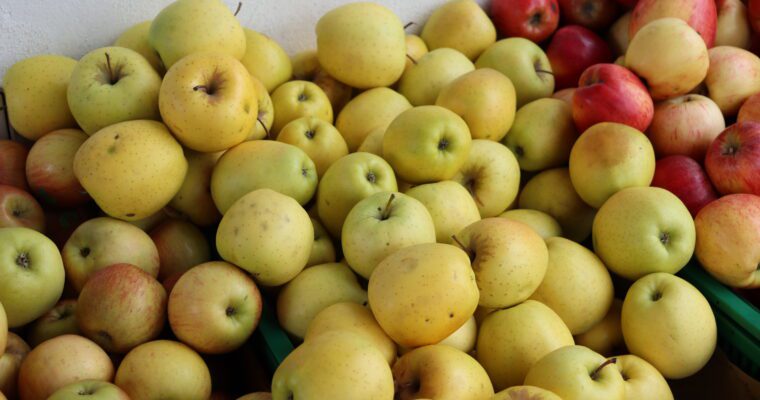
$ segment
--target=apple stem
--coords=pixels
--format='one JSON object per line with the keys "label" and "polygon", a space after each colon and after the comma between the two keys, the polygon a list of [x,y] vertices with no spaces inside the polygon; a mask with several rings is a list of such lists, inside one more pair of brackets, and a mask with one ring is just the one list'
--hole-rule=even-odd
{"label": "apple stem", "polygon": [[109,75],[109,82],[110,84],[114,84],[116,83],[116,79],[115,79],[111,63],[110,55],[107,51],[105,54],[107,67]]}
{"label": "apple stem", "polygon": [[538,73],[545,73],[553,76],[554,75],[553,72],[542,69],[537,68],[535,71]]}
{"label": "apple stem", "polygon": [[395,194],[393,193],[392,192],[387,203],[381,215],[381,219],[383,220],[387,220],[389,218],[390,212],[391,207],[390,209],[391,204],[395,198]]}
{"label": "apple stem", "polygon": [[242,7],[242,2],[238,2],[237,8],[236,9],[233,15],[236,16],[237,16],[240,11]]}
{"label": "apple stem", "polygon": [[416,25],[416,23],[412,21],[408,22],[408,23],[404,25],[403,29],[405,30],[411,26],[414,25]]}
{"label": "apple stem", "polygon": [[199,90],[203,91],[207,93],[208,91],[208,87],[204,85],[198,85],[194,87],[193,86],[193,91],[197,91]]}
{"label": "apple stem", "polygon": [[417,65],[418,64],[416,60],[411,56],[408,54],[406,54],[406,57],[415,65]]}
{"label": "apple stem", "polygon": [[270,132],[267,128],[263,121],[259,118],[257,118],[257,122],[261,125],[265,132],[267,138],[270,138]]}
{"label": "apple stem", "polygon": [[611,364],[615,364],[618,360],[614,357],[606,360],[601,364],[592,372],[591,377],[592,380],[596,380],[598,376],[598,375],[604,367]]}
{"label": "apple stem", "polygon": [[451,237],[454,242],[464,251],[466,252],[471,261],[473,261],[475,257],[475,256],[474,252],[467,248],[456,236],[457,235],[452,235]]}

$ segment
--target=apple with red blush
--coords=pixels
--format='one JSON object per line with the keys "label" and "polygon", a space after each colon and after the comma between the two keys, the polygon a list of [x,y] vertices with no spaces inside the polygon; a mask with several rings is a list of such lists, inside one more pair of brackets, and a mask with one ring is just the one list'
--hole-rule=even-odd
{"label": "apple with red blush", "polygon": [[654,175],[651,186],[663,188],[676,195],[685,205],[693,217],[706,205],[713,201],[718,197],[707,175],[701,165],[692,158],[682,155],[671,155],[657,160]]}
{"label": "apple with red blush", "polygon": [[570,25],[558,29],[553,36],[547,48],[546,53],[552,67],[555,81],[555,90],[578,86],[579,77],[589,67],[601,63],[610,63],[613,59],[612,53],[607,42],[592,31],[579,25]]}
{"label": "apple with red blush", "polygon": [[499,33],[506,37],[522,37],[537,43],[544,41],[557,29],[559,21],[559,6],[557,0],[493,0],[491,4],[491,17]]}
{"label": "apple with red blush", "polygon": [[612,0],[559,0],[560,10],[564,25],[577,24],[593,30],[601,30],[610,26],[615,20],[618,15],[619,8],[616,2]]}
{"label": "apple with red blush", "polygon": [[705,165],[708,175],[718,191],[724,195],[735,193],[747,193],[760,195],[760,122],[739,122],[728,127],[714,140],[708,149],[705,161]]}
{"label": "apple with red blush", "polygon": [[25,165],[28,153],[28,148],[21,143],[5,139],[0,140],[0,185],[5,185],[14,186],[27,191],[28,187],[25,174]]}

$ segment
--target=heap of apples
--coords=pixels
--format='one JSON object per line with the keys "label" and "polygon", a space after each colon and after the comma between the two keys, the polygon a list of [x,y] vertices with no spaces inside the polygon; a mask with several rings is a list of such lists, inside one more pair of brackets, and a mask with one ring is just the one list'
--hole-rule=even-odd
{"label": "heap of apples", "polygon": [[[299,345],[274,372],[270,393],[247,394],[239,399],[311,400],[360,399],[673,399],[667,380],[695,374],[710,360],[716,345],[716,322],[707,300],[691,284],[674,275],[695,257],[720,282],[739,288],[760,287],[760,58],[751,52],[753,29],[760,29],[760,1],[714,0],[493,0],[490,16],[473,0],[444,2],[423,25],[419,35],[407,34],[401,19],[380,4],[351,2],[326,13],[316,25],[317,49],[289,57],[274,40],[242,26],[221,0],[177,0],[149,21],[131,27],[112,46],[93,50],[79,59],[44,54],[14,63],[2,81],[14,131],[34,143],[0,142],[0,399],[231,399],[238,395],[212,383],[209,356],[240,351],[258,325],[262,306],[260,289],[275,297],[279,324]],[[613,274],[632,283],[621,301],[614,298]]]}

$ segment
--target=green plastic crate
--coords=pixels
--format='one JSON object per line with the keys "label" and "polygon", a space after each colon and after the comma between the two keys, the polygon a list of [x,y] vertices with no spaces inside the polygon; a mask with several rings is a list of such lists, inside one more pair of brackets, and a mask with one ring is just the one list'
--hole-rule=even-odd
{"label": "green plastic crate", "polygon": [[289,353],[294,349],[294,345],[284,330],[279,326],[273,306],[269,299],[264,297],[264,303],[262,307],[262,316],[253,338],[254,344],[261,350],[264,360],[263,360],[268,370],[273,373]]}

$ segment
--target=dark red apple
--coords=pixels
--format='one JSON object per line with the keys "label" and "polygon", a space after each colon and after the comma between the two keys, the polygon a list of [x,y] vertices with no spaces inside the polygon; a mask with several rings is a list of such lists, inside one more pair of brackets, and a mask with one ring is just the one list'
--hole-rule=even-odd
{"label": "dark red apple", "polygon": [[756,33],[760,33],[760,0],[748,0],[747,6],[748,10],[748,16],[751,24],[752,30]]}
{"label": "dark red apple", "polygon": [[558,29],[553,36],[547,48],[546,53],[552,67],[555,81],[555,90],[577,86],[581,74],[589,67],[596,64],[612,62],[613,58],[612,53],[606,41],[590,30],[578,25],[570,25]]}
{"label": "dark red apple", "polygon": [[17,187],[24,190],[28,190],[25,174],[25,165],[28,153],[28,149],[20,143],[2,138],[0,141],[0,185],[8,185]]}
{"label": "dark red apple", "polygon": [[644,132],[651,122],[654,114],[654,105],[647,89],[635,74],[626,68],[615,64],[597,64],[586,69],[580,77],[579,85],[573,96],[573,118],[578,131],[582,132],[594,124],[602,122],[615,122],[628,125]]}
{"label": "dark red apple", "polygon": [[692,158],[682,155],[672,155],[661,159],[656,162],[655,173],[651,185],[652,186],[663,188],[673,193],[685,204],[693,218],[706,205],[716,199],[717,195],[701,165]]}
{"label": "dark red apple", "polygon": [[559,0],[559,2],[563,24],[577,24],[593,30],[601,30],[609,27],[618,15],[618,5],[612,0]]}
{"label": "dark red apple", "polygon": [[76,152],[88,137],[83,131],[76,129],[64,129],[48,133],[33,144],[26,161],[26,175],[32,192],[44,203],[59,208],[65,208],[76,207],[89,201],[90,197],[82,187],[73,172],[73,162]]}
{"label": "dark red apple", "polygon": [[40,205],[32,195],[25,191],[16,187],[7,185],[0,185],[0,228],[9,227],[24,227],[36,230],[40,232],[44,232],[45,224],[45,215]]}
{"label": "dark red apple", "polygon": [[556,0],[493,0],[491,6],[491,17],[500,34],[507,37],[522,37],[538,43],[546,39],[557,29],[559,21],[559,6]]}
{"label": "dark red apple", "polygon": [[748,122],[739,122],[728,127],[713,141],[707,151],[705,165],[708,175],[718,191],[723,194],[740,193],[748,193],[760,195],[760,123],[750,121]]}
{"label": "dark red apple", "polygon": [[660,18],[673,17],[681,19],[687,22],[703,39],[707,47],[710,48],[714,45],[717,26],[717,8],[715,0],[640,0],[633,9],[629,27],[629,38],[633,38],[640,28],[650,22]]}

